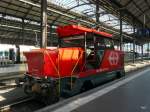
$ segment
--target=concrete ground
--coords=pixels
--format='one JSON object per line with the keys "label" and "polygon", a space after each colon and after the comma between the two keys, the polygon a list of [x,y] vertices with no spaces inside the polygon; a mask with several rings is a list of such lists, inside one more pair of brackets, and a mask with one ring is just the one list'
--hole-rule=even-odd
{"label": "concrete ground", "polygon": [[[73,112],[111,112],[150,112],[150,83],[149,85],[150,79],[150,69],[149,69],[146,71],[141,73],[139,76],[134,78],[126,83],[123,83],[122,85],[118,86],[114,85],[109,88],[107,88],[108,92],[104,92],[106,93],[102,95],[97,97],[93,100],[92,100],[81,106],[79,106],[75,109],[71,110]],[[121,84],[119,83],[117,82],[116,84]],[[102,91],[98,93],[102,93]],[[110,88],[114,88],[116,89],[113,89]],[[109,92],[109,89],[112,89],[110,90]],[[83,101],[82,101],[80,102],[85,102]],[[67,112],[66,110],[65,112]]]}

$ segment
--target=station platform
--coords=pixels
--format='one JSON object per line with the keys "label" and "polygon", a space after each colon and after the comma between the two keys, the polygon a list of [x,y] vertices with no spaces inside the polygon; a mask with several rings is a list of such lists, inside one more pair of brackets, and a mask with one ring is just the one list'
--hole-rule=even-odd
{"label": "station platform", "polygon": [[[127,75],[119,80],[115,80],[89,91],[84,93],[68,99],[48,107],[42,109],[37,111],[38,112],[101,112],[150,112],[150,96],[149,98],[150,92],[150,83],[149,85],[150,79],[150,70],[149,66],[146,67],[142,69],[138,69],[137,71],[127,73]],[[135,67],[139,68],[141,65],[140,63]],[[134,66],[132,65],[127,65],[130,66]],[[129,67],[130,69],[131,71],[131,67]]]}
{"label": "station platform", "polygon": [[15,64],[5,67],[0,67],[0,74],[8,73],[12,72],[10,73],[15,72],[25,71],[26,67],[26,65],[24,64]]}
{"label": "station platform", "polygon": [[136,61],[134,64],[132,61],[128,63],[125,63],[125,72],[127,73],[138,69],[142,68],[146,66],[149,66],[150,64],[150,60],[145,60],[141,61]]}
{"label": "station platform", "polygon": [[15,64],[10,66],[4,67],[0,67],[0,80],[2,80],[6,78],[7,79],[9,77],[13,78],[11,77],[17,77],[15,76],[20,75],[24,74],[24,73],[27,69],[27,68],[26,64]]}
{"label": "station platform", "polygon": [[[140,72],[131,77],[129,77],[116,83],[101,90],[96,93],[92,94],[91,93],[91,98],[90,97],[88,99],[86,104],[82,102],[84,102],[84,100],[80,102],[84,105],[79,106],[75,109],[70,110],[70,111],[75,112],[96,112],[100,111],[105,112],[149,112],[150,110],[150,96],[149,98],[150,92],[150,87],[149,83],[150,75],[150,69],[148,68],[147,70]],[[92,96],[93,96],[95,97],[92,98]],[[89,100],[91,99],[91,101]],[[65,112],[67,112],[66,110]]]}

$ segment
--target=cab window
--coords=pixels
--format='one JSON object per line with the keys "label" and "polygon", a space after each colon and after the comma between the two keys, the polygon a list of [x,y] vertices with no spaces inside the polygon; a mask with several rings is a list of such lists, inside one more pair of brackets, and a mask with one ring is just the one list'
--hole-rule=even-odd
{"label": "cab window", "polygon": [[63,47],[84,47],[84,35],[74,35],[76,36],[65,37],[61,39],[60,46]]}
{"label": "cab window", "polygon": [[114,45],[113,40],[105,38],[104,37],[104,41],[106,48],[113,49],[114,49]]}
{"label": "cab window", "polygon": [[96,47],[99,49],[105,49],[106,45],[105,44],[104,38],[100,38],[96,39]]}

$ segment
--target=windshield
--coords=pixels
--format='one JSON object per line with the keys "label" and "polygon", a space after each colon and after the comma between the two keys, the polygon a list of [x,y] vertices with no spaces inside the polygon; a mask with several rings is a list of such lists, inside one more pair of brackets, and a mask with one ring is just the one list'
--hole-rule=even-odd
{"label": "windshield", "polygon": [[78,35],[80,36],[74,36],[62,38],[61,41],[60,46],[63,47],[84,47],[84,36],[82,35]]}

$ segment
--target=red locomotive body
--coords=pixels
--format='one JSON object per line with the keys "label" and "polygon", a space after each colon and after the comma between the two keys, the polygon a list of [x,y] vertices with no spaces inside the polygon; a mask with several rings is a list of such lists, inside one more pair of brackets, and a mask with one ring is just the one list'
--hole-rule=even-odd
{"label": "red locomotive body", "polygon": [[115,77],[120,77],[124,75],[124,54],[122,51],[118,51],[114,49],[112,35],[105,32],[101,32],[91,29],[79,26],[73,25],[68,25],[70,26],[58,27],[57,31],[59,38],[59,47],[57,48],[43,49],[39,49],[24,53],[27,59],[28,71],[25,76],[24,85],[24,89],[26,93],[39,93],[43,96],[49,96],[48,102],[54,102],[59,99],[60,95],[63,96],[71,96],[87,89],[91,88],[95,85],[99,84],[107,80],[109,80]]}
{"label": "red locomotive body", "polygon": [[59,78],[70,77],[71,75],[72,70],[76,63],[80,66],[80,70],[83,65],[83,61],[82,63],[83,58],[82,56],[79,60],[80,55],[83,51],[84,50],[78,47],[73,47],[71,48],[61,48],[55,49],[57,48],[49,49],[45,49],[33,50],[32,52],[28,52],[24,53],[27,59],[28,67],[28,74],[35,77],[43,78],[48,77],[55,78]]}

